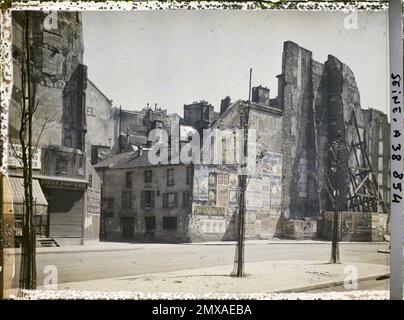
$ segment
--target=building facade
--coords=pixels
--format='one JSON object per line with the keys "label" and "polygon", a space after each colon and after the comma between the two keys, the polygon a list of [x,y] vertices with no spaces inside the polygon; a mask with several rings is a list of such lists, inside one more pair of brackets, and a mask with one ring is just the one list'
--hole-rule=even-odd
{"label": "building facade", "polygon": [[22,91],[23,87],[22,76],[23,57],[26,46],[24,38],[27,15],[29,23],[28,33],[33,42],[31,49],[32,95],[36,105],[36,109],[33,115],[33,143],[34,153],[33,166],[34,190],[36,207],[35,220],[38,240],[47,245],[79,244],[99,239],[99,223],[100,207],[99,200],[93,200],[100,197],[100,179],[86,158],[86,134],[88,130],[86,112],[87,67],[83,63],[83,42],[81,16],[80,12],[56,12],[52,13],[36,12],[25,13],[15,11],[12,17],[13,61],[14,78],[12,97],[9,110],[9,121],[8,176],[15,182],[11,184],[16,225],[15,230],[17,239],[22,221],[23,186],[21,163],[21,147],[19,137],[23,100]]}
{"label": "building facade", "polygon": [[185,165],[172,165],[152,166],[148,158],[148,151],[143,151],[140,155],[138,151],[134,151],[114,156],[107,160],[94,166],[103,180],[102,216],[103,218],[101,234],[103,239],[123,241],[170,242],[184,242],[189,241],[188,230],[188,220],[192,202],[191,197],[192,193],[193,173],[193,167]]}
{"label": "building facade", "polygon": [[114,127],[112,119],[112,101],[88,78],[85,93],[85,98],[86,122],[87,130],[85,138],[86,143],[85,147],[87,158],[93,164],[105,159],[109,154],[111,148],[112,148],[114,140]]}

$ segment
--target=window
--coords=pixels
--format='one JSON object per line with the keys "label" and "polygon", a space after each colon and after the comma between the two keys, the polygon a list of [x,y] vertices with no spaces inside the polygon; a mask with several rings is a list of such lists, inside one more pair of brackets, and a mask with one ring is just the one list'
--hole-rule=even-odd
{"label": "window", "polygon": [[143,209],[149,209],[154,208],[154,191],[142,191],[141,194],[141,204]]}
{"label": "window", "polygon": [[178,193],[167,193],[163,194],[163,208],[177,208],[178,206]]}
{"label": "window", "polygon": [[155,217],[145,217],[145,226],[146,232],[150,231],[154,231],[156,227],[156,221]]}
{"label": "window", "polygon": [[89,188],[92,188],[93,175],[91,174],[89,174],[88,180],[89,184]]}
{"label": "window", "polygon": [[113,218],[114,216],[114,215],[113,211],[104,211],[103,209],[102,213],[102,217],[109,218]]}
{"label": "window", "polygon": [[144,173],[144,182],[147,183],[151,183],[152,181],[152,171],[150,170],[146,170]]}
{"label": "window", "polygon": [[192,203],[192,193],[188,191],[184,191],[182,194],[182,208],[190,208]]}
{"label": "window", "polygon": [[127,209],[131,209],[132,207],[132,192],[130,191],[124,191],[126,192],[122,192],[122,208]]}
{"label": "window", "polygon": [[187,181],[186,180],[187,184],[187,185],[191,185],[193,180],[193,167],[191,166],[189,167],[187,167],[187,179],[186,177]]}
{"label": "window", "polygon": [[174,169],[167,169],[167,186],[173,186],[174,184]]}
{"label": "window", "polygon": [[72,147],[72,136],[68,135],[69,136],[65,136],[64,142],[64,146],[67,147]]}
{"label": "window", "polygon": [[131,188],[132,186],[132,172],[126,172],[125,180],[125,184],[126,188]]}
{"label": "window", "polygon": [[229,175],[227,174],[218,174],[217,177],[217,184],[226,185],[230,184],[229,183]]}
{"label": "window", "polygon": [[67,159],[63,157],[61,157],[57,159],[56,164],[56,174],[60,174],[62,175],[67,173]]}
{"label": "window", "polygon": [[109,209],[113,209],[114,207],[114,198],[108,198],[107,201],[107,208]]}
{"label": "window", "polygon": [[221,152],[222,150],[222,164],[226,164],[227,158],[227,148],[226,141],[227,143],[226,137],[222,137],[222,142],[221,144],[222,148]]}
{"label": "window", "polygon": [[163,229],[166,230],[177,230],[177,217],[163,217]]}

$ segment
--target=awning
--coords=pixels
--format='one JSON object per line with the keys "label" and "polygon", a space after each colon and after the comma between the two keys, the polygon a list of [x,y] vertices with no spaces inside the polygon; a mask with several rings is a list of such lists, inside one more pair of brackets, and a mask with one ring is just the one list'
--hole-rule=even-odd
{"label": "awning", "polygon": [[[8,177],[9,182],[11,187],[12,197],[13,204],[15,208],[15,214],[22,214],[22,208],[25,200],[24,189],[24,182],[23,178],[13,177]],[[32,183],[33,192],[34,210],[34,214],[38,215],[42,215],[46,214],[48,204],[42,190],[38,180],[33,178]]]}

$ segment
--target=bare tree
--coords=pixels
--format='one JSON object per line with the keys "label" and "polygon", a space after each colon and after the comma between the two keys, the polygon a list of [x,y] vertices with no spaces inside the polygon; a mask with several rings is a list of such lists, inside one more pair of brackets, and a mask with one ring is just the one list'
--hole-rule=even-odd
{"label": "bare tree", "polygon": [[[340,174],[346,165],[344,159],[344,155],[347,150],[346,146],[335,140],[329,147],[329,153],[333,163],[330,169],[331,173],[322,172],[323,179],[319,179],[318,175],[312,173],[311,176],[317,181],[317,190],[319,194],[324,190],[328,196],[333,212],[331,236],[332,241],[331,246],[331,255],[329,263],[340,263],[339,246],[339,234],[340,226],[339,222],[342,218],[341,215],[342,197],[340,189]],[[333,182],[330,177],[330,173],[334,176]]]}
{"label": "bare tree", "polygon": [[[34,219],[35,207],[32,184],[33,176],[33,157],[37,154],[41,136],[44,131],[55,125],[58,111],[52,110],[38,110],[39,101],[37,98],[37,85],[39,77],[39,73],[34,67],[31,55],[32,41],[32,23],[29,11],[25,12],[23,18],[24,23],[23,30],[23,40],[21,53],[16,56],[17,63],[15,67],[18,67],[21,81],[21,97],[17,104],[16,117],[18,122],[17,126],[18,136],[17,141],[11,139],[9,144],[12,153],[22,169],[24,193],[23,214],[22,245],[20,281],[19,285],[21,289],[36,289],[36,263],[35,259],[36,251],[36,235]],[[19,144],[20,151],[17,149],[15,144]]]}

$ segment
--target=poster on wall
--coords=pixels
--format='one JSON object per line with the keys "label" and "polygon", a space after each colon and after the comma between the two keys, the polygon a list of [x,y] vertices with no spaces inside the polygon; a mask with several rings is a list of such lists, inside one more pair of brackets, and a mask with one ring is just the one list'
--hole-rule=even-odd
{"label": "poster on wall", "polygon": [[229,190],[229,206],[237,206],[237,190]]}
{"label": "poster on wall", "polygon": [[229,202],[229,193],[228,186],[224,185],[218,185],[217,192],[217,206],[224,207],[228,206]]}
{"label": "poster on wall", "polygon": [[216,206],[217,194],[217,189],[211,188],[209,188],[208,195],[208,200],[210,205],[212,206]]}
{"label": "poster on wall", "polygon": [[268,152],[264,155],[264,156],[262,160],[262,173],[265,174],[269,174],[274,175],[281,176],[282,172],[282,155],[278,153]]}
{"label": "poster on wall", "polygon": [[215,172],[209,172],[208,181],[209,188],[216,188],[217,186],[217,173]]}
{"label": "poster on wall", "polygon": [[209,173],[207,168],[203,167],[201,167],[195,170],[194,187],[194,200],[197,201],[208,201],[208,177]]}
{"label": "poster on wall", "polygon": [[262,204],[261,191],[261,179],[251,178],[250,178],[247,189],[246,204],[248,209],[256,209],[261,208]]}
{"label": "poster on wall", "polygon": [[230,174],[229,177],[229,188],[233,190],[236,190],[238,186],[238,175],[236,174]]}

